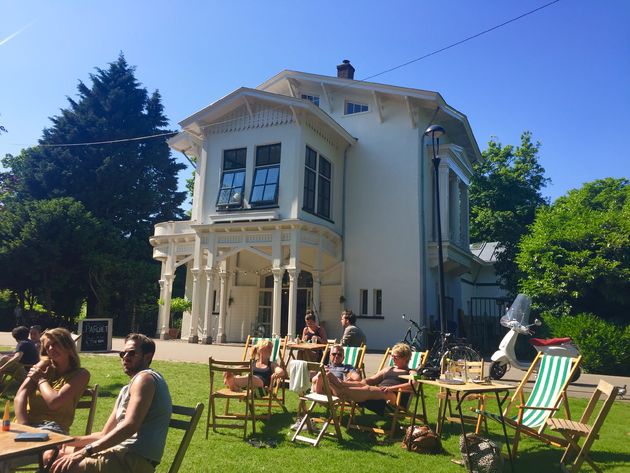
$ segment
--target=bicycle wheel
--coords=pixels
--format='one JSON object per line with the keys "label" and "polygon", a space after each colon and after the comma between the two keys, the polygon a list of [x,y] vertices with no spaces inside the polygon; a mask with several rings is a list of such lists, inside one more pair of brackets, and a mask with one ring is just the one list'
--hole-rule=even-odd
{"label": "bicycle wheel", "polygon": [[[442,357],[442,362],[444,359],[455,360],[478,361],[482,359],[479,353],[470,347],[463,345],[456,345],[448,348],[445,352]],[[443,363],[440,364],[443,366]]]}

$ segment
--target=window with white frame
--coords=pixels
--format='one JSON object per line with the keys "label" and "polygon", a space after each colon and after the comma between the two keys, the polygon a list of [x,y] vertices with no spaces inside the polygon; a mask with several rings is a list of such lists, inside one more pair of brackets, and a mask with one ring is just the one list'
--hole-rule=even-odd
{"label": "window with white frame", "polygon": [[258,146],[256,148],[256,156],[255,169],[250,200],[250,206],[266,206],[277,205],[278,200],[279,180],[280,166],[281,144],[277,144]]}
{"label": "window with white frame", "polygon": [[307,100],[311,102],[315,105],[319,107],[320,103],[320,97],[315,95],[301,94],[301,98]]}
{"label": "window with white frame", "polygon": [[368,314],[368,290],[366,289],[360,289],[360,310],[359,314],[362,315],[367,316]]}
{"label": "window with white frame", "polygon": [[326,158],[307,146],[306,148],[305,161],[304,193],[303,206],[303,210],[307,211],[327,219],[331,219],[331,193],[332,165]]}
{"label": "window with white frame", "polygon": [[347,115],[365,112],[369,112],[369,108],[367,104],[360,103],[356,102],[346,101],[345,105],[344,114]]}
{"label": "window with white frame", "polygon": [[224,150],[221,183],[217,200],[217,208],[221,209],[240,208],[243,204],[243,196],[245,181],[246,154],[247,154],[246,148],[240,148],[238,149]]}
{"label": "window with white frame", "polygon": [[382,308],[382,290],[380,289],[373,289],[373,301],[374,315],[377,316],[382,316],[383,313]]}

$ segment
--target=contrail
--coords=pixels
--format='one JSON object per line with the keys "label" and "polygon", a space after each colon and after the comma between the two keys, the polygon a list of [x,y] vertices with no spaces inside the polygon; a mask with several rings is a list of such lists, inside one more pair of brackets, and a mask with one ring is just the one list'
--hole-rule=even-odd
{"label": "contrail", "polygon": [[34,20],[19,30],[7,37],[7,38],[0,40],[0,46],[4,45],[6,43],[21,33],[34,24],[36,20]]}

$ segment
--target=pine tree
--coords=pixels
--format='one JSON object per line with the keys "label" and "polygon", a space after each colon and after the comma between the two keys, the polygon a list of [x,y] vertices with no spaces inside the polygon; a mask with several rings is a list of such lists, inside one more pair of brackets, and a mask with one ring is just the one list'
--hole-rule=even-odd
{"label": "pine tree", "polygon": [[152,251],[148,241],[156,222],[183,218],[184,214],[180,207],[186,194],[177,190],[177,173],[186,166],[175,162],[166,143],[169,133],[159,92],[148,93],[135,78],[135,68],[128,65],[122,53],[116,61],[90,75],[91,86],[79,81],[77,99],[68,98],[69,106],[51,119],[52,126],[44,130],[38,146],[25,150],[18,156],[8,156],[2,161],[11,171],[2,181],[7,185],[2,197],[10,206],[12,202],[70,197],[81,203],[89,213],[115,232],[108,232],[96,246],[101,249],[98,261],[90,266],[82,298],[88,301],[88,316],[120,316],[124,318],[115,329],[121,333],[129,328],[127,323],[141,306],[146,308],[145,319],[156,314],[156,308],[148,306],[157,299],[159,268],[151,259]]}
{"label": "pine tree", "polygon": [[[154,223],[183,217],[180,207],[186,193],[177,191],[177,172],[185,167],[172,158],[164,136],[154,138],[86,146],[41,146],[27,150],[23,154],[19,193],[28,198],[43,199],[68,196],[80,201],[95,217],[109,221],[125,235],[148,239]],[[135,68],[129,66],[122,54],[105,70],[97,68],[97,73],[90,75],[92,87],[79,81],[77,101],[69,97],[70,106],[51,119],[54,126],[44,130],[40,145],[59,145],[116,141],[167,133],[161,98],[157,91],[149,96],[146,89],[140,86],[134,75]]]}

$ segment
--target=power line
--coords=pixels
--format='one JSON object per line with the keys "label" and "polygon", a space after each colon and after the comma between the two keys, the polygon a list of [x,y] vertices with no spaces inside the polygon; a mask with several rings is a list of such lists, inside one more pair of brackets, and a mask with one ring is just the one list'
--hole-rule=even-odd
{"label": "power line", "polygon": [[[560,1],[561,0],[553,0],[553,1],[529,11],[511,19],[463,39],[419,57],[364,78],[356,80],[358,82],[364,82],[374,78],[404,67],[419,61],[435,55],[491,32],[546,8]],[[39,147],[71,147],[86,146],[121,143],[149,139],[153,138],[178,134],[180,132],[171,132],[139,137],[116,140],[111,140],[96,142],[73,143],[67,144],[40,144]],[[203,128],[215,126],[242,119],[239,117],[209,124]],[[351,83],[340,88],[351,87]],[[284,107],[277,107],[278,110]]]}
{"label": "power line", "polygon": [[544,5],[534,9],[502,23],[461,40],[422,56],[393,67],[381,72],[362,79],[359,81],[366,81],[375,77],[385,74],[414,63],[447,50],[483,35],[507,25],[525,17],[559,2],[561,0],[555,0]]}
{"label": "power line", "polygon": [[121,139],[117,140],[111,140],[95,142],[72,143],[68,144],[40,144],[36,146],[43,147],[71,147],[86,146],[108,144],[112,144],[135,141],[139,141],[149,139],[165,136],[174,135],[178,134],[180,132],[166,132],[168,133],[163,133],[138,137]]}

